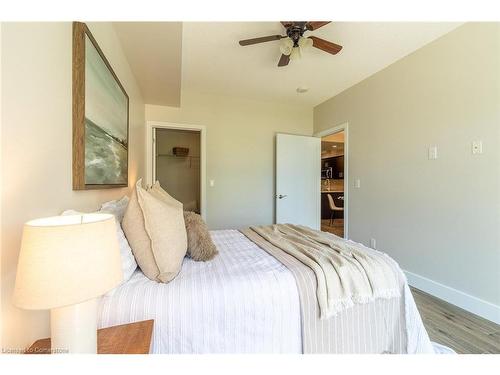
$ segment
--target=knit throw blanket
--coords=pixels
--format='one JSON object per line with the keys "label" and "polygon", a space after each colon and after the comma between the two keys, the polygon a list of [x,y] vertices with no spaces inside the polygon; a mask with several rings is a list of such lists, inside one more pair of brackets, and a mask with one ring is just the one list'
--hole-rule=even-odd
{"label": "knit throw blanket", "polygon": [[314,273],[317,280],[316,296],[320,311],[321,319],[328,318],[349,307],[356,303],[366,303],[378,298],[383,298],[387,299],[400,296],[400,289],[398,283],[398,278],[390,264],[392,260],[386,254],[372,250],[368,252],[366,247],[358,243],[346,240],[329,233],[317,231],[303,226],[288,224],[275,224],[277,225],[251,227],[251,229],[271,244],[290,255],[311,269]]}

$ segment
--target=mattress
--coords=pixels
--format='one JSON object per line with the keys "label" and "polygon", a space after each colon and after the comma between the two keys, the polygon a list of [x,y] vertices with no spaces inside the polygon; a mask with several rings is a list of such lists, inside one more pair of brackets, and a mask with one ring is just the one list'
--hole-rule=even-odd
{"label": "mattress", "polygon": [[[238,231],[234,230],[210,231],[220,254],[210,262],[197,262],[185,257],[180,274],[168,284],[157,283],[148,279],[138,269],[129,280],[102,298],[99,307],[98,328],[148,319],[155,319],[151,353],[303,353],[300,300],[294,275],[285,266]],[[368,332],[371,340],[387,340],[388,352],[411,353],[430,353],[434,351],[424,327],[407,283],[404,284],[402,306],[395,301],[391,310],[386,310],[388,305],[378,301],[348,309],[333,319],[336,335],[331,341],[340,349],[336,352],[371,352],[365,336]],[[371,320],[386,316],[382,321],[385,328],[377,330]],[[393,329],[397,336],[404,337],[404,341],[390,341],[388,331]],[[395,320],[387,321],[387,311],[400,311]]]}

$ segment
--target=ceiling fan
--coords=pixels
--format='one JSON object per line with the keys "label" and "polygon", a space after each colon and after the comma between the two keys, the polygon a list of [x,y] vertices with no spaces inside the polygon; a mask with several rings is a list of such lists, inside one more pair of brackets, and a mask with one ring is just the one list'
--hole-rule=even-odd
{"label": "ceiling fan", "polygon": [[249,39],[239,41],[240,46],[245,46],[272,41],[281,40],[280,50],[282,54],[278,64],[279,67],[288,65],[290,60],[300,58],[301,54],[301,50],[312,46],[334,55],[338,53],[342,48],[342,46],[314,36],[303,36],[308,31],[314,31],[332,21],[280,21],[286,31],[286,35],[274,35]]}

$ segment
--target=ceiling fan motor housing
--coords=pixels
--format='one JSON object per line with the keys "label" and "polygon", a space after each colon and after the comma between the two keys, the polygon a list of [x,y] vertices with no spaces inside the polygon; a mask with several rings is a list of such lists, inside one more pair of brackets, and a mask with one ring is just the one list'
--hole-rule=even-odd
{"label": "ceiling fan motor housing", "polygon": [[298,42],[301,37],[303,37],[304,32],[307,31],[306,24],[306,22],[294,22],[293,24],[287,27],[286,32],[287,36],[294,42],[294,47],[298,47]]}

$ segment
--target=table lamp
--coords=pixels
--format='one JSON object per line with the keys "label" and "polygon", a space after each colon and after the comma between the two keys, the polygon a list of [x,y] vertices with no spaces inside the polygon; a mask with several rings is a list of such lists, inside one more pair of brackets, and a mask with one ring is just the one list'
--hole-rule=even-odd
{"label": "table lamp", "polygon": [[14,304],[20,308],[36,310],[51,309],[51,352],[88,353],[97,353],[97,298],[118,285],[123,277],[114,216],[109,214],[84,214],[82,215],[58,216],[29,221],[24,226],[13,298]]}

